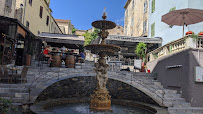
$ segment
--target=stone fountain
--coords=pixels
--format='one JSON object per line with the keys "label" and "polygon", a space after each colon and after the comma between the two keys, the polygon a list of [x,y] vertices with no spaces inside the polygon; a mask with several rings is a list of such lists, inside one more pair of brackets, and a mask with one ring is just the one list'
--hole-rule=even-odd
{"label": "stone fountain", "polygon": [[95,63],[95,67],[97,83],[97,87],[96,89],[91,96],[90,110],[95,111],[111,111],[111,97],[106,87],[106,82],[107,84],[108,77],[107,73],[109,65],[107,64],[106,63],[106,55],[113,55],[117,52],[120,51],[120,47],[112,45],[108,45],[105,43],[105,39],[107,38],[109,33],[108,33],[107,29],[112,29],[116,27],[116,25],[114,22],[108,21],[106,19],[107,17],[105,11],[102,17],[104,19],[102,20],[96,21],[92,23],[92,26],[96,28],[100,29],[99,37],[103,39],[102,40],[100,44],[94,44],[86,46],[87,49],[92,51],[90,52],[99,55],[99,59],[97,63]]}

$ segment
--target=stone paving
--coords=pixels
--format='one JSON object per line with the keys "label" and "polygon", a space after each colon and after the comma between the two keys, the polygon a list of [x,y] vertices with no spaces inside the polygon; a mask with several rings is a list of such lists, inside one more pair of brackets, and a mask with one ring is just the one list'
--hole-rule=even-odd
{"label": "stone paving", "polygon": [[[87,61],[84,63],[80,64],[76,64],[76,68],[60,68],[46,67],[46,65],[43,67],[37,67],[37,62],[32,61],[32,66],[31,66],[28,71],[27,76],[27,83],[23,84],[0,84],[0,97],[7,99],[12,99],[12,103],[15,105],[20,105],[28,103],[34,103],[34,102],[39,94],[46,88],[56,82],[62,80],[73,77],[84,76],[94,76],[96,75],[94,71],[94,66],[93,62],[89,62]],[[168,89],[164,89],[160,82],[154,79],[153,75],[148,73],[138,73],[126,71],[109,71],[108,74],[109,78],[123,82],[128,84],[140,90],[149,96],[161,106],[166,107],[168,107],[168,112],[171,114],[193,114],[191,113],[198,114],[196,113],[202,114],[203,112],[203,108],[193,107],[191,107],[190,103],[185,102],[185,99],[180,97],[182,96],[176,92],[178,91]]]}

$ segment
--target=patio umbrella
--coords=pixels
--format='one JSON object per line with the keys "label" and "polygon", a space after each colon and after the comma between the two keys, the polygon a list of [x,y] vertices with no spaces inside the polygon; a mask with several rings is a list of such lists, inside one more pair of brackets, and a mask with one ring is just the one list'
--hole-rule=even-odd
{"label": "patio umbrella", "polygon": [[183,26],[183,37],[184,35],[184,25],[188,25],[193,24],[200,22],[202,22],[203,20],[203,10],[196,9],[192,9],[188,8],[187,9],[183,9],[177,10],[172,11],[162,16],[162,20],[161,21],[169,25],[174,25]]}

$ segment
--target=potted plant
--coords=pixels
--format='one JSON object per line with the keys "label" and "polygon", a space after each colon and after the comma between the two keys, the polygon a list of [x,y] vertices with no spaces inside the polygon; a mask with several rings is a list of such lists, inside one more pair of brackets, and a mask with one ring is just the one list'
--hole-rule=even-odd
{"label": "potted plant", "polygon": [[145,60],[146,56],[146,52],[147,46],[145,43],[140,42],[136,47],[136,48],[135,52],[138,57],[142,60],[141,71],[142,72],[146,71],[145,70],[144,65],[145,67],[145,62],[146,58]]}
{"label": "potted plant", "polygon": [[0,110],[1,114],[11,113],[9,112],[11,111],[15,111],[16,113],[17,109],[17,108],[13,106],[10,100],[6,99],[0,98]]}
{"label": "potted plant", "polygon": [[203,31],[199,32],[199,35],[202,36],[203,36]]}

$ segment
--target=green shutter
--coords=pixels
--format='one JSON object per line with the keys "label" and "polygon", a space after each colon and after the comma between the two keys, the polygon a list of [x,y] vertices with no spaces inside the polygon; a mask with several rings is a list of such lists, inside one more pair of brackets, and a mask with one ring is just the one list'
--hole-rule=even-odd
{"label": "green shutter", "polygon": [[151,26],[151,37],[154,37],[155,35],[155,24],[154,22]]}
{"label": "green shutter", "polygon": [[155,10],[155,0],[152,0],[152,14]]}

